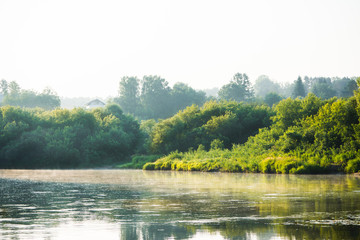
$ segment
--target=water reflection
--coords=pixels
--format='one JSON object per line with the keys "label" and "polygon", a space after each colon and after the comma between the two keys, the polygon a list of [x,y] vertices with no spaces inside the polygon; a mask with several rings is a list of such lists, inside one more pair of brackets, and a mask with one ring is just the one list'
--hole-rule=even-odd
{"label": "water reflection", "polygon": [[318,176],[269,175],[255,174],[194,173],[174,172],[151,172],[116,170],[92,170],[46,171],[0,170],[0,239],[95,239],[125,239],[343,239],[360,239],[360,179],[353,176],[340,175]]}

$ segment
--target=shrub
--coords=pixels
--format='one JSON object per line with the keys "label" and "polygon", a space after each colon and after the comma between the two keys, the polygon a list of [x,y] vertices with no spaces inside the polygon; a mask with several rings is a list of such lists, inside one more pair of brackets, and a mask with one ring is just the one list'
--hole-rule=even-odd
{"label": "shrub", "polygon": [[160,155],[135,155],[134,157],[133,155],[131,162],[126,163],[124,164],[118,165],[115,167],[122,169],[142,169],[145,164],[150,162],[154,162],[162,156]]}
{"label": "shrub", "polygon": [[360,171],[360,159],[358,158],[356,159],[355,159],[348,161],[347,165],[345,169],[346,172],[349,173],[355,173]]}
{"label": "shrub", "polygon": [[265,173],[274,173],[276,172],[275,167],[275,163],[276,159],[274,158],[267,158],[263,160],[262,160],[259,165],[259,168],[260,172]]}
{"label": "shrub", "polygon": [[143,170],[155,170],[155,163],[147,163],[143,166]]}

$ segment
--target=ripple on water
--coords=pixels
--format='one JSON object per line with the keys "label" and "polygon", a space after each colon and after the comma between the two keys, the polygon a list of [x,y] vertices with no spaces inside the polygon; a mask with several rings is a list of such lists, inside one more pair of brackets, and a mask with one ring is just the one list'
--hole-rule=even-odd
{"label": "ripple on water", "polygon": [[[56,239],[58,233],[74,233],[81,227],[85,233],[102,224],[104,229],[114,223],[117,240],[122,233],[135,234],[139,240],[139,233],[170,231],[156,239],[169,239],[168,236],[184,233],[184,238],[179,237],[175,239],[192,239],[199,230],[211,229],[215,232],[221,231],[222,236],[241,233],[242,229],[250,229],[254,232],[269,232],[276,236],[281,233],[299,229],[313,235],[313,239],[322,239],[314,228],[325,228],[335,232],[340,229],[349,232],[360,226],[360,206],[358,181],[338,181],[335,175],[322,181],[322,177],[313,176],[309,179],[299,176],[286,177],[271,175],[261,182],[264,175],[253,175],[221,174],[217,175],[207,174],[187,174],[177,173],[176,178],[185,177],[184,186],[173,187],[174,179],[169,175],[169,183],[161,177],[164,188],[151,173],[146,173],[140,182],[154,181],[153,185],[142,185],[130,179],[126,187],[120,187],[115,183],[107,185],[102,183],[98,184],[67,183],[61,184],[17,181],[15,187],[9,179],[8,186],[0,185],[0,189],[5,189],[7,194],[3,197],[0,192],[0,240],[7,233],[6,239]],[[43,235],[37,238],[27,237],[25,233],[29,234],[32,230],[37,233],[49,231],[49,235]],[[229,184],[216,188],[221,177],[225,177]],[[191,177],[195,177],[193,181],[204,185],[192,185]],[[322,184],[314,183],[313,178],[319,178]],[[260,189],[250,190],[246,189],[247,185]],[[284,179],[284,186],[282,181],[274,182],[273,179]],[[136,177],[142,177],[141,172],[135,172]],[[246,186],[238,180],[239,176],[245,182]],[[92,226],[87,220],[96,220]],[[256,183],[252,185],[249,179],[253,179]],[[295,191],[294,186],[300,189]],[[345,189],[344,193],[338,190]],[[213,178],[202,178],[209,176]]]}
{"label": "ripple on water", "polygon": [[314,225],[349,225],[360,226],[360,220],[344,219],[333,220],[331,219],[326,219],[324,220],[312,220],[304,221],[305,224]]}

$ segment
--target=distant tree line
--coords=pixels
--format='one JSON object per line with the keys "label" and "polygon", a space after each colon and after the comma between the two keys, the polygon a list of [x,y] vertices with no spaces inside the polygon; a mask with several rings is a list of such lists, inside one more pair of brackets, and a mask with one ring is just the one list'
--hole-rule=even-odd
{"label": "distant tree line", "polygon": [[241,102],[251,102],[264,103],[271,107],[283,99],[290,97],[294,99],[298,97],[304,98],[308,93],[313,93],[317,96],[323,99],[328,99],[334,97],[348,97],[353,96],[353,91],[358,88],[355,78],[331,78],[317,77],[313,78],[305,76],[304,80],[299,76],[293,83],[281,84],[275,82],[265,75],[258,77],[252,86],[248,76],[244,73],[236,73],[227,84],[223,85],[218,91],[216,97],[212,96],[206,96],[205,91],[198,91],[183,83],[177,83],[171,88],[166,80],[158,76],[144,76],[141,80],[136,77],[123,77],[119,84],[119,95],[112,100],[121,106],[125,113],[129,113],[135,116],[139,119],[163,119],[171,116],[193,104],[201,106],[206,102],[210,100],[223,100]]}
{"label": "distant tree line", "polygon": [[141,119],[156,119],[169,117],[178,111],[193,104],[202,105],[207,100],[205,92],[197,91],[183,83],[176,83],[172,88],[168,86],[168,82],[164,79],[158,76],[144,76],[141,80],[136,77],[123,77],[119,84],[119,96],[113,99],[114,102],[120,105],[124,112],[129,113]]}
{"label": "distant tree line", "polygon": [[7,105],[31,108],[39,107],[48,110],[54,109],[60,106],[60,99],[57,94],[48,88],[44,89],[42,93],[38,93],[34,91],[21,89],[18,83],[14,81],[8,82],[5,80],[0,80],[0,92],[3,96],[1,103],[0,101],[0,106],[5,106]]}
{"label": "distant tree line", "polygon": [[282,85],[271,80],[268,76],[262,75],[255,80],[254,88],[255,96],[258,101],[262,101],[271,106],[276,103],[283,99],[290,97],[294,99],[298,97],[303,98],[309,93],[313,93],[318,97],[322,99],[329,99],[333,97],[347,98],[353,96],[353,92],[358,89],[355,77],[351,78],[346,77],[340,78],[336,77],[332,78],[318,77],[311,77],[305,76],[303,80],[300,76],[292,83],[288,84],[282,84]]}
{"label": "distant tree line", "polygon": [[[207,97],[204,91],[198,91],[183,83],[177,83],[171,88],[166,80],[158,76],[144,76],[141,80],[136,77],[132,77],[124,76],[119,83],[119,96],[113,99],[114,102],[120,105],[124,112],[129,113],[141,119],[161,119],[169,117],[173,115],[179,111],[184,109],[188,106],[194,105],[202,106],[206,101],[216,99],[212,97]],[[252,101],[254,97],[253,89],[246,74],[236,73],[229,84],[224,85],[220,90],[218,94],[220,100],[248,101]]]}
{"label": "distant tree line", "polygon": [[[162,119],[170,117],[188,106],[195,105],[201,106],[206,102],[210,100],[223,100],[241,102],[253,102],[262,103],[272,106],[281,100],[290,97],[294,99],[298,97],[304,97],[309,93],[313,93],[322,99],[328,99],[334,97],[348,97],[353,96],[353,91],[358,88],[355,78],[349,78],[345,77],[341,78],[310,77],[306,76],[303,79],[299,76],[293,83],[280,84],[273,81],[267,76],[263,75],[258,77],[253,85],[251,83],[248,76],[244,73],[236,73],[227,84],[223,85],[218,91],[216,96],[206,96],[205,92],[200,90],[196,90],[183,83],[176,83],[172,88],[167,81],[159,76],[145,76],[141,79],[134,77],[125,76],[120,80],[119,85],[118,96],[112,99],[112,102],[120,105],[123,111],[132,115],[141,120],[152,119]],[[21,89],[15,81],[9,82],[5,80],[1,80],[0,85],[0,93],[2,96],[1,106],[9,105],[32,108],[39,107],[48,110],[54,109],[60,107],[60,98],[52,91],[46,88],[41,94],[34,91]],[[211,93],[215,94],[214,88]]]}

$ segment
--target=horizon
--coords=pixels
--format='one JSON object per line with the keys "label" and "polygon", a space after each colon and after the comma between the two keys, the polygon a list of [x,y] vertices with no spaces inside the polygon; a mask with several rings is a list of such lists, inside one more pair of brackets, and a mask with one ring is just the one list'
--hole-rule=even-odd
{"label": "horizon", "polygon": [[236,72],[246,73],[253,84],[260,75],[266,75],[273,81],[284,84],[293,82],[298,76],[321,77],[351,77],[360,76],[360,30],[360,17],[357,13],[360,9],[360,2],[355,0],[339,1],[292,1],[278,0],[269,2],[265,0],[247,1],[184,1],[177,3],[159,0],[148,2],[143,0],[131,1],[108,1],[104,2],[90,1],[20,1],[0,1],[0,31],[3,36],[0,40],[0,79],[18,82],[22,88],[41,91],[48,86],[62,97],[100,97],[104,98],[117,95],[119,81],[124,76],[136,76],[141,79],[144,75],[157,75],[163,77],[172,86],[177,82],[184,82],[196,90],[219,88],[229,82]]}

